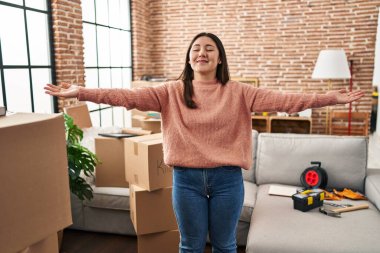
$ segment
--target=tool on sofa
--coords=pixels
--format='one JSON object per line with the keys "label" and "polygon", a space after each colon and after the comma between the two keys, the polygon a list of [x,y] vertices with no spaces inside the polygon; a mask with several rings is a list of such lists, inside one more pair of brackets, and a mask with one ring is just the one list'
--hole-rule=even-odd
{"label": "tool on sofa", "polygon": [[321,207],[319,208],[319,212],[320,212],[328,216],[339,218],[341,218],[341,213],[335,212],[327,208]]}
{"label": "tool on sofa", "polygon": [[300,177],[301,184],[305,189],[296,193],[292,197],[295,210],[296,209],[304,212],[319,207],[323,205],[323,201],[325,198],[325,191],[319,188],[325,188],[327,184],[328,177],[326,172],[321,166],[321,162],[317,161],[312,161],[311,164],[315,166],[307,167],[303,172]]}
{"label": "tool on sofa", "polygon": [[370,208],[368,204],[355,205],[347,204],[340,204],[342,205],[331,203],[327,203],[320,207],[319,211],[322,213],[332,217],[341,217],[341,213],[346,212],[354,211],[359,210],[366,209]]}
{"label": "tool on sofa", "polygon": [[351,199],[354,200],[367,200],[367,199],[364,195],[359,192],[350,190],[352,189],[345,188],[341,191],[337,191],[339,190],[333,189],[330,193],[329,191],[325,191],[325,200],[341,200],[345,198]]}
{"label": "tool on sofa", "polygon": [[311,164],[314,165],[318,165],[316,166],[312,166],[304,170],[304,171],[301,175],[300,180],[302,185],[307,189],[311,189],[320,188],[324,189],[325,188],[327,184],[328,178],[326,171],[326,170],[321,167],[321,162],[317,161],[312,161]]}
{"label": "tool on sofa", "polygon": [[294,209],[299,210],[305,212],[315,208],[323,205],[324,195],[324,191],[320,189],[309,189],[297,193],[292,196],[294,207]]}

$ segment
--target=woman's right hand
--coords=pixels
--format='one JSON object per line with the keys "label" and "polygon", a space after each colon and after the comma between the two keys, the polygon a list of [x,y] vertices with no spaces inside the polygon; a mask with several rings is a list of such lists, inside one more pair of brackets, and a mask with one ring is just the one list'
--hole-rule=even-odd
{"label": "woman's right hand", "polygon": [[65,98],[75,98],[78,96],[79,92],[79,91],[82,87],[75,85],[67,83],[62,83],[62,85],[60,86],[55,85],[51,84],[47,84],[44,88],[45,89],[45,93],[50,95]]}

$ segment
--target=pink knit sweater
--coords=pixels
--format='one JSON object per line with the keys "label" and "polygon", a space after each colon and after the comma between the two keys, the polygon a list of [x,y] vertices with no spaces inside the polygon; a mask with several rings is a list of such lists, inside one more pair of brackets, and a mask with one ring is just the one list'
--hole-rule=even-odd
{"label": "pink knit sweater", "polygon": [[163,137],[164,161],[167,165],[197,168],[210,168],[220,166],[233,165],[248,169],[252,167],[252,133],[251,112],[271,112],[276,111],[292,113],[304,110],[308,108],[313,108],[336,104],[336,96],[311,94],[290,94],[254,87],[250,85],[230,80],[224,87],[217,80],[204,82],[193,80],[194,92],[194,100],[199,108],[190,110],[184,103],[183,94],[183,81],[168,82],[158,86],[150,87],[127,89],[81,89],[78,100],[109,104],[115,106],[123,106],[128,109],[135,108],[142,111],[154,111],[161,112]]}

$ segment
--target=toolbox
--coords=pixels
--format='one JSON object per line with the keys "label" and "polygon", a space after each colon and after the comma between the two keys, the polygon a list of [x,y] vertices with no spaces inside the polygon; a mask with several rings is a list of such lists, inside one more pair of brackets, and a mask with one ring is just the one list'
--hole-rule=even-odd
{"label": "toolbox", "polygon": [[324,191],[320,189],[309,189],[307,190],[302,190],[293,195],[292,196],[294,207],[294,209],[304,212],[308,211],[317,207],[323,206],[323,202],[325,195]]}

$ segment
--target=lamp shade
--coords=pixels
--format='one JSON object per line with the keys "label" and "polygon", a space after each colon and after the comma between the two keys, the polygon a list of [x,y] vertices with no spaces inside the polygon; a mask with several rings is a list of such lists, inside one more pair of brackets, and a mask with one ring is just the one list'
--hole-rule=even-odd
{"label": "lamp shade", "polygon": [[349,79],[351,76],[346,55],[343,49],[328,49],[326,50],[321,50],[318,57],[312,76],[312,79]]}

